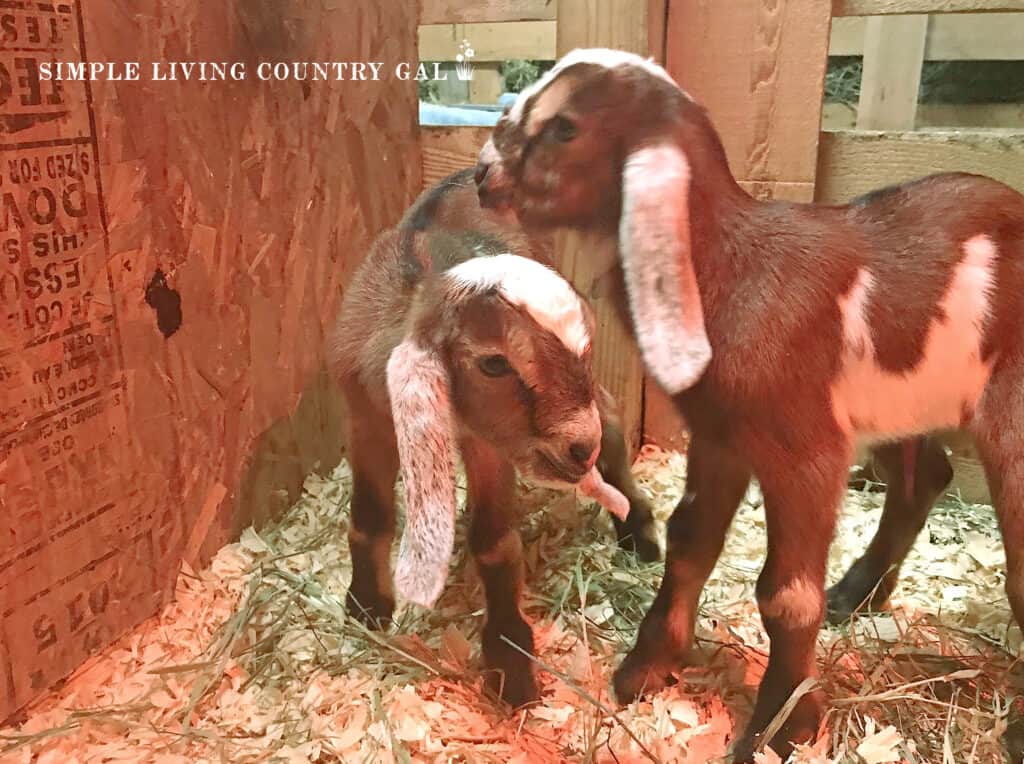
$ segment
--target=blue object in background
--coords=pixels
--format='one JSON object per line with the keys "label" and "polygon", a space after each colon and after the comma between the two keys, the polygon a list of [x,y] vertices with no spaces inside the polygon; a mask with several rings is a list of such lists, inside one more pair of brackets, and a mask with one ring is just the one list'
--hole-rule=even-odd
{"label": "blue object in background", "polygon": [[495,126],[504,108],[514,102],[516,97],[515,93],[506,93],[500,96],[496,105],[470,104],[456,106],[435,104],[423,101],[419,101],[419,124],[429,126],[467,125],[472,126]]}

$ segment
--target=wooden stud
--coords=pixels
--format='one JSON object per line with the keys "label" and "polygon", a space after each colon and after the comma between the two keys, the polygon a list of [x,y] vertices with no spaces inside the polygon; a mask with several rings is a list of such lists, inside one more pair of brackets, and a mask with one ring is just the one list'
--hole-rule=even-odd
{"label": "wooden stud", "polygon": [[880,16],[868,18],[865,31],[863,70],[856,126],[863,130],[910,130],[914,127],[928,25],[928,16],[924,15]]}
{"label": "wooden stud", "polygon": [[[558,237],[557,250],[560,269],[593,304],[598,324],[595,364],[599,377],[615,397],[622,413],[623,428],[632,454],[637,454],[642,434],[645,379],[643,365],[630,331],[619,322],[611,297],[604,290],[608,275],[617,266],[617,252],[605,242],[593,242],[575,234],[563,234]],[[660,55],[660,38],[651,45],[649,13],[660,13],[661,5],[643,0],[560,0],[557,43],[559,57],[577,47],[612,47],[648,55]]]}
{"label": "wooden stud", "polygon": [[[675,79],[707,108],[725,144],[730,166],[742,186],[755,197],[807,201],[813,199],[823,90],[831,18],[828,4],[815,0],[780,0],[770,3],[748,0],[726,3],[695,0],[676,0],[668,5],[666,66]],[[645,399],[644,439],[672,449],[685,444],[681,421],[670,401],[656,385],[648,381]]]}

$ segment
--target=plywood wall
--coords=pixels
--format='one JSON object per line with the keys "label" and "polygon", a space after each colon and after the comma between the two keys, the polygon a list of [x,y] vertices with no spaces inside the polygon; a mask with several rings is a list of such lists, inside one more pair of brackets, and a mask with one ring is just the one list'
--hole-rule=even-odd
{"label": "plywood wall", "polygon": [[[259,61],[386,61],[415,60],[416,5],[397,0],[333,0],[208,3],[198,0],[137,0],[71,4],[13,4],[19,39],[0,42],[0,64],[14,74],[15,93],[0,88],[0,193],[3,199],[0,347],[0,719],[10,713],[166,601],[183,558],[196,565],[244,525],[287,505],[313,464],[332,466],[341,452],[339,411],[320,368],[323,328],[335,310],[346,279],[376,231],[397,219],[420,186],[415,84],[391,77],[375,82],[260,82],[253,74]],[[39,59],[142,63],[139,82],[38,83],[31,77]],[[146,69],[155,61],[243,62],[248,76],[238,82],[152,82]]]}

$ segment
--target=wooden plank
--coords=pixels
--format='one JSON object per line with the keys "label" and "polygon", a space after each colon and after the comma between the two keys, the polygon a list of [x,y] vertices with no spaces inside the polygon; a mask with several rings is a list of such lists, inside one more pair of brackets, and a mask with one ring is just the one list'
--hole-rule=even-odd
{"label": "wooden plank", "polygon": [[676,2],[669,7],[667,67],[676,80],[706,107],[722,138],[732,171],[739,181],[814,183],[821,104],[827,58],[830,20],[829,7],[818,0],[783,0],[771,3],[744,0],[730,3]]}
{"label": "wooden plank", "polygon": [[420,0],[421,15],[420,24],[452,24],[552,20],[557,17],[557,0]]}
{"label": "wooden plank", "polygon": [[1006,12],[1017,12],[1024,11],[1024,0],[832,0],[833,16],[865,16],[895,14],[953,13]]}
{"label": "wooden plank", "polygon": [[420,132],[423,163],[423,187],[426,188],[454,172],[476,164],[479,151],[490,135],[492,128],[480,126],[458,126],[454,127],[421,127]]}
{"label": "wooden plank", "polygon": [[666,38],[668,14],[668,0],[648,0],[648,52],[656,61],[664,65],[667,42]]}
{"label": "wooden plank", "polygon": [[949,450],[949,459],[954,471],[953,480],[947,493],[958,494],[965,502],[974,503],[991,504],[992,501],[986,475],[972,436],[965,432],[948,432],[940,434],[939,439]]}
{"label": "wooden plank", "polygon": [[990,13],[973,16],[943,15],[931,17],[925,55],[926,60],[1024,60],[1024,13]]}
{"label": "wooden plank", "polygon": [[949,171],[966,171],[990,176],[1024,192],[1024,133],[916,132],[887,132],[831,131],[822,133],[816,200],[827,203],[840,203],[877,188],[936,172]]}
{"label": "wooden plank", "polygon": [[906,130],[914,127],[923,62],[924,47],[928,29],[928,15],[907,15],[889,17],[879,16],[868,18],[865,33],[863,71],[857,117],[857,129],[892,130]]}
{"label": "wooden plank", "polygon": [[[595,243],[575,234],[559,236],[557,249],[560,268],[592,303],[598,322],[595,364],[599,377],[615,397],[621,410],[624,430],[632,455],[638,453],[643,429],[644,369],[631,334],[619,321],[612,296],[606,287],[609,275],[616,267],[617,253],[607,242]],[[644,0],[560,0],[557,45],[558,54],[562,55],[577,47],[609,47],[658,56],[661,44],[660,39],[651,40],[652,30],[658,35],[659,21],[650,18],[651,13],[660,14],[661,5]]]}
{"label": "wooden plank", "polygon": [[[1018,129],[1024,124],[1024,104],[962,104],[924,103],[917,106],[916,130],[960,128],[985,129],[995,130]],[[856,106],[843,103],[826,103],[823,107],[823,130],[839,130],[854,129],[856,122]]]}
{"label": "wooden plank", "polygon": [[[1024,54],[1024,14],[1006,13],[992,13],[976,15],[937,15],[930,17],[924,56],[925,61],[980,60],[1023,60]],[[859,56],[864,54],[865,31],[868,21],[867,17],[846,17],[833,20],[829,51],[830,56]]]}
{"label": "wooden plank", "polygon": [[496,62],[474,64],[473,76],[469,83],[468,99],[470,103],[495,105],[504,89],[504,79],[500,71],[500,64]]}
{"label": "wooden plank", "polygon": [[497,62],[513,59],[555,60],[556,56],[556,21],[528,22],[432,25],[419,27],[419,58],[423,61],[453,61],[460,52],[459,45],[464,39],[470,43],[474,52],[473,62]]}

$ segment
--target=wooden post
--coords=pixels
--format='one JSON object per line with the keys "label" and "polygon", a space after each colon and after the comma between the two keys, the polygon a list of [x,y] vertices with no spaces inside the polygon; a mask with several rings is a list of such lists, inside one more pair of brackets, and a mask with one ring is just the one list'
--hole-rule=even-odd
{"label": "wooden post", "polygon": [[[816,175],[818,142],[831,17],[829,4],[820,0],[733,0],[727,3],[702,0],[671,0],[668,7],[665,61],[670,75],[708,110],[724,144],[732,171],[742,186],[757,197],[809,201],[813,198]],[[655,384],[648,382],[645,400],[644,437],[666,448],[683,448],[686,442],[683,425],[669,399]]]}
{"label": "wooden post", "polygon": [[863,54],[863,70],[857,118],[857,129],[886,130],[910,130],[914,128],[928,26],[928,15],[909,15],[905,16],[877,16],[867,18]]}
{"label": "wooden post", "polygon": [[[595,362],[599,377],[616,398],[622,413],[624,429],[631,452],[635,456],[640,444],[643,420],[644,369],[631,334],[618,320],[611,296],[606,289],[608,275],[616,266],[616,253],[613,247],[588,241],[575,234],[560,235],[557,247],[559,267],[591,302],[597,315],[598,329]],[[648,0],[560,0],[557,33],[557,49],[559,57],[578,47],[610,47],[656,56],[661,53],[649,45],[649,12],[659,4]]]}

